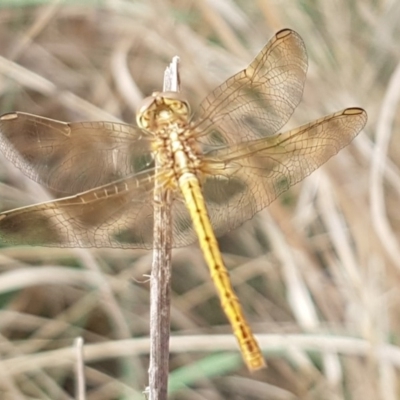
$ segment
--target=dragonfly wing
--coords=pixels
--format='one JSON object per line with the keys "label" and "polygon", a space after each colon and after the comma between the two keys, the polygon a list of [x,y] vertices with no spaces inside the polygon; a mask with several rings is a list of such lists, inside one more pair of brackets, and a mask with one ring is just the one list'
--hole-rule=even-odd
{"label": "dragonfly wing", "polygon": [[23,244],[62,247],[103,247],[126,248],[148,248],[152,247],[153,227],[153,181],[147,172],[120,181],[81,193],[77,195],[5,212],[0,214],[0,241],[11,244]]}
{"label": "dragonfly wing", "polygon": [[[130,177],[72,196],[12,210],[0,214],[0,242],[11,244],[20,244],[37,245],[51,247],[77,247],[88,248],[93,247],[116,248],[145,248],[149,249],[153,247],[153,220],[154,216],[153,199],[154,182],[152,171],[146,171]],[[179,247],[194,243],[197,238],[194,232],[189,214],[184,203],[177,193],[178,198],[172,203],[173,225],[173,247]]]}
{"label": "dragonfly wing", "polygon": [[149,139],[142,137],[142,133],[139,129],[129,125],[113,122],[87,122],[67,123],[25,113],[16,112],[0,116],[0,148],[5,156],[28,177],[44,185],[56,194],[71,195],[104,185],[147,168],[152,162]]}
{"label": "dragonfly wing", "polygon": [[233,144],[273,135],[286,123],[301,100],[307,69],[307,55],[304,43],[297,33],[288,29],[283,29],[275,35],[247,68],[233,76],[217,88],[201,103],[196,128],[201,142],[206,144],[221,145]]}
{"label": "dragonfly wing", "polygon": [[350,108],[325,117],[316,121],[282,134],[241,144],[209,153],[205,161],[210,171],[203,185],[203,191],[212,224],[218,236],[237,227],[268,205],[291,186],[299,182],[328,160],[341,149],[350,143],[366,124],[367,115],[364,110],[357,108]]}

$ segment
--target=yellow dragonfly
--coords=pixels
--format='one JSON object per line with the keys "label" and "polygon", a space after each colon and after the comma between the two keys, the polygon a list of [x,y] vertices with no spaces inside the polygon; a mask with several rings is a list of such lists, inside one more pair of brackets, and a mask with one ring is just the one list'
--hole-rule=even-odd
{"label": "yellow dragonfly", "polygon": [[[247,68],[230,77],[203,100],[197,113],[192,117],[187,102],[174,92],[155,93],[144,101],[137,115],[137,126],[113,122],[62,122],[20,112],[7,113],[0,118],[0,147],[5,156],[29,177],[47,187],[59,199],[0,213],[0,240],[7,243],[67,247],[151,248],[153,240],[153,195],[155,179],[173,192],[173,243],[175,247],[188,245],[198,240],[218,292],[222,306],[237,338],[243,357],[250,371],[265,366],[259,346],[247,322],[233,289],[215,237],[237,227],[267,206],[284,191],[307,176],[354,139],[367,122],[366,112],[360,108],[348,108],[287,132],[278,133],[289,118],[300,101],[306,76],[307,56],[303,41],[295,31],[285,29],[276,33]],[[154,171],[157,159],[157,177]]]}

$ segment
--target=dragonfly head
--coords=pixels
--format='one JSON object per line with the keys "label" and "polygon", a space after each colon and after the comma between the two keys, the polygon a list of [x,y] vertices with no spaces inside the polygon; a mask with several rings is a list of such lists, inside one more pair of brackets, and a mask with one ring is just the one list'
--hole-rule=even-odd
{"label": "dragonfly head", "polygon": [[151,131],[176,121],[188,121],[190,110],[189,104],[176,92],[155,92],[151,96],[144,99],[136,115],[137,122],[140,128]]}

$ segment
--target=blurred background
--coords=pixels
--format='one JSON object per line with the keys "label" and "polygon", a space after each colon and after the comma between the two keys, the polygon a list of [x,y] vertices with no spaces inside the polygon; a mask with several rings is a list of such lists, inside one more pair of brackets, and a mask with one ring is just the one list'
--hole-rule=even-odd
{"label": "blurred background", "polygon": [[[398,165],[400,151],[398,105],[400,90],[400,3],[392,0],[317,1],[313,0],[204,1],[130,0],[88,1],[0,0],[0,113],[17,110],[65,121],[94,120],[120,120],[133,123],[140,99],[162,88],[163,71],[174,55],[181,57],[181,90],[194,109],[210,90],[247,65],[276,31],[288,27],[302,35],[310,59],[303,99],[286,128],[296,126],[353,105],[367,109],[369,119],[365,130],[346,149],[243,226],[219,239],[237,293],[265,354],[269,368],[250,375],[243,364],[197,244],[173,251],[172,300],[172,341],[170,387],[170,399],[381,399],[392,400],[399,398],[400,336],[400,252],[398,234],[400,227],[400,176]],[[1,245],[0,258],[0,399],[74,399],[74,339],[81,335],[87,345],[85,371],[87,400],[140,399],[147,384],[149,315],[149,275],[152,258],[150,251],[97,249],[83,250]],[[42,201],[43,190],[0,156],[0,211]]]}

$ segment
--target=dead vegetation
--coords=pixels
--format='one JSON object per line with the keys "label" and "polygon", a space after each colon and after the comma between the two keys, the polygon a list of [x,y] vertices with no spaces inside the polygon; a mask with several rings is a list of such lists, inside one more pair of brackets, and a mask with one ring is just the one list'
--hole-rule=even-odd
{"label": "dead vegetation", "polygon": [[[287,27],[297,31],[305,40],[309,56],[309,70],[303,100],[288,125],[292,127],[352,105],[365,108],[369,116],[367,127],[351,145],[305,181],[295,187],[245,225],[221,239],[220,244],[241,301],[264,350],[270,368],[250,375],[243,365],[197,245],[173,251],[170,399],[386,399],[398,399],[400,350],[397,346],[400,333],[400,257],[399,234],[400,226],[399,119],[397,113],[400,89],[399,48],[400,3],[368,0],[326,2],[304,1],[132,1],[36,1],[21,0],[12,2],[0,1],[0,113],[18,110],[66,121],[119,119],[128,122],[134,121],[136,107],[141,98],[161,88],[164,68],[175,54],[181,57],[182,91],[194,108],[211,89],[249,62],[276,30]],[[147,382],[148,356],[149,274],[151,252],[99,249],[90,251],[31,247],[2,247],[0,251],[0,387],[1,399],[74,399],[74,339],[81,335],[87,344],[85,373],[87,400],[140,399]],[[42,190],[1,157],[0,210],[4,210],[38,202],[43,198]]]}

